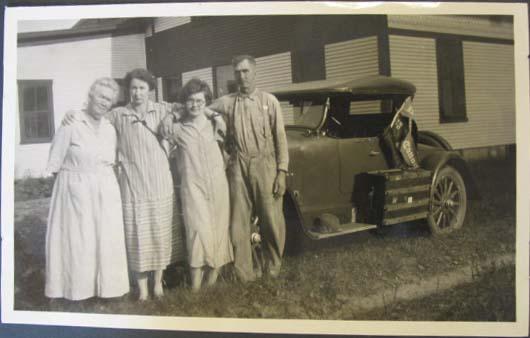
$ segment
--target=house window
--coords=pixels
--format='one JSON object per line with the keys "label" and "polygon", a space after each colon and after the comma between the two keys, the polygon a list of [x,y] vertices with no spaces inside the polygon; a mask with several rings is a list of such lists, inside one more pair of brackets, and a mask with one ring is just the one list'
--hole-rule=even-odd
{"label": "house window", "polygon": [[52,80],[19,80],[18,83],[20,126],[21,143],[24,144],[51,142],[54,134],[54,118],[52,96]]}
{"label": "house window", "polygon": [[294,50],[291,52],[292,74],[293,82],[297,83],[302,82],[309,81],[322,80],[326,78],[325,69],[325,57],[324,46],[320,45],[312,48],[307,48],[303,50]]}
{"label": "house window", "polygon": [[237,91],[237,85],[234,78],[234,71],[232,65],[224,65],[215,67],[215,85],[214,94],[217,98],[227,94],[232,93]]}
{"label": "house window", "polygon": [[181,87],[182,79],[179,77],[166,77],[162,79],[162,96],[164,101],[169,102],[178,102],[179,96],[178,98]]}
{"label": "house window", "polygon": [[459,122],[467,122],[465,91],[463,51],[461,40],[445,38],[439,38],[436,42],[439,95],[439,103],[440,123]]}
{"label": "house window", "polygon": [[118,96],[117,97],[116,106],[123,106],[127,104],[129,100],[127,93],[128,92],[126,88],[125,89],[125,84],[124,79],[120,78],[116,78],[114,79],[119,86]]}

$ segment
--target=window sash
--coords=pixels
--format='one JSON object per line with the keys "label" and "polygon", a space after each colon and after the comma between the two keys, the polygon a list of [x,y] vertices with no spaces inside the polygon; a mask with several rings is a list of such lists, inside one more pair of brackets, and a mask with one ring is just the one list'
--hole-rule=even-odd
{"label": "window sash", "polygon": [[462,41],[454,39],[442,38],[438,38],[436,44],[438,75],[439,101],[439,123],[466,122],[467,120],[465,86],[464,73],[463,50]]}
{"label": "window sash", "polygon": [[[19,100],[19,108],[20,140],[21,144],[46,143],[52,140],[54,133],[54,119],[52,95],[52,80],[18,80]],[[28,97],[30,94],[32,97],[28,104]],[[45,88],[44,92],[41,88]]]}

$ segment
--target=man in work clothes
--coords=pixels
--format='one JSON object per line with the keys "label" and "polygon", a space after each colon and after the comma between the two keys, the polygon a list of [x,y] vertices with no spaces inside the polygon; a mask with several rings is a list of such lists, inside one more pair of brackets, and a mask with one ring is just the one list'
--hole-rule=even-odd
{"label": "man in work clothes", "polygon": [[288,149],[282,114],[279,101],[272,95],[255,88],[256,64],[254,58],[248,55],[243,55],[234,58],[232,62],[235,78],[239,88],[238,92],[220,97],[209,108],[224,115],[227,124],[226,141],[227,150],[230,155],[227,171],[230,188],[231,210],[231,236],[234,249],[234,264],[237,275],[243,281],[254,281],[256,276],[253,268],[251,242],[251,219],[253,215],[259,216],[262,241],[262,249],[264,253],[265,272],[274,278],[279,274],[285,241],[285,222],[282,207],[286,184],[286,175],[288,167]]}

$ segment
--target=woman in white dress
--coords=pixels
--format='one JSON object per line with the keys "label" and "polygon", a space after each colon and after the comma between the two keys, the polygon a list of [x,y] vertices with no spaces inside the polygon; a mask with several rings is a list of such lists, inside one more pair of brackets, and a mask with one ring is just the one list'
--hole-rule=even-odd
{"label": "woman in white dress", "polygon": [[205,114],[205,106],[211,102],[211,91],[206,83],[198,79],[192,79],[182,89],[181,101],[184,105],[185,110],[179,122],[174,125],[173,134],[170,140],[176,147],[176,167],[181,180],[180,191],[184,224],[186,231],[186,244],[191,274],[192,288],[195,292],[200,289],[204,277],[208,285],[214,284],[218,276],[219,268],[233,260],[233,254],[229,234],[229,193],[223,158],[216,136],[214,124]]}
{"label": "woman in white dress", "polygon": [[100,78],[93,83],[89,91],[87,108],[77,114],[79,118],[70,124],[60,127],[56,133],[50,151],[47,172],[56,176],[50,206],[46,239],[46,275],[45,296],[52,298],[64,298],[72,300],[79,300],[94,297],[119,297],[129,292],[129,285],[121,197],[114,169],[116,154],[116,130],[104,116],[116,101],[118,93],[118,86],[114,80],[109,78]]}

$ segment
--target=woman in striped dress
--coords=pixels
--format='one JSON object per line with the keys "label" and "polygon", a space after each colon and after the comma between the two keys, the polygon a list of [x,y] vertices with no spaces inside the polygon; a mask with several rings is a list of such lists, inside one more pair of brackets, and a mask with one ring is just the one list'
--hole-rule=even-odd
{"label": "woman in striped dress", "polygon": [[155,87],[155,78],[146,69],[134,69],[125,76],[125,85],[128,89],[130,102],[124,107],[118,107],[110,112],[109,119],[116,129],[118,136],[118,154],[121,165],[119,180],[122,196],[125,231],[129,268],[135,273],[139,291],[139,300],[148,299],[148,276],[152,271],[153,281],[153,292],[156,297],[163,297],[162,275],[166,266],[173,262],[185,259],[183,228],[180,221],[180,215],[175,208],[175,197],[173,181],[166,152],[159,142],[157,131],[161,120],[170,113],[173,105],[154,103],[148,99],[149,92]]}

